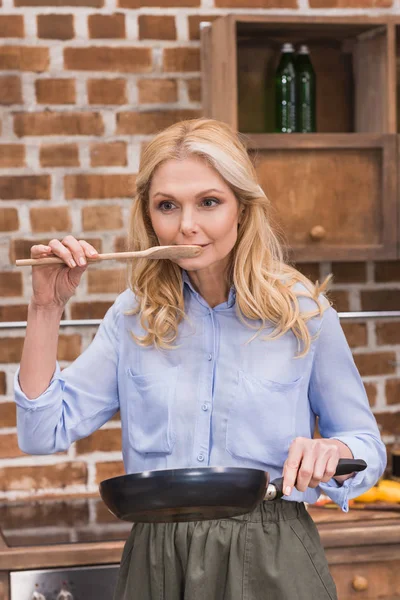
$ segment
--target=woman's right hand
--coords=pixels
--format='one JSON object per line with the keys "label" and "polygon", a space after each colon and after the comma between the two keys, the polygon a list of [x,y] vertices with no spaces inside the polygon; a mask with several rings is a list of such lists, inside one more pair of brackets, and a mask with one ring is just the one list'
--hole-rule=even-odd
{"label": "woman's right hand", "polygon": [[62,241],[55,239],[51,240],[48,245],[35,245],[31,247],[31,258],[37,259],[52,256],[57,256],[63,259],[64,264],[39,265],[32,267],[32,283],[33,293],[31,301],[31,305],[36,308],[53,309],[63,309],[68,301],[74,294],[83,274],[87,267],[86,257],[95,258],[99,255],[94,247],[84,240],[78,240],[71,235],[67,235]]}

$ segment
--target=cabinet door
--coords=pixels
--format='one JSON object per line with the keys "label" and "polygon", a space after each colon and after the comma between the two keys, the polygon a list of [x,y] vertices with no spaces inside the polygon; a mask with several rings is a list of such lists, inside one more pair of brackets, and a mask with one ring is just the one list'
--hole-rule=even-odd
{"label": "cabinet door", "polygon": [[396,257],[397,247],[396,155],[397,135],[355,134],[322,135],[292,134],[287,136],[277,135],[247,135],[249,151],[253,158],[261,186],[271,202],[273,216],[284,235],[296,261],[392,259]]}
{"label": "cabinet door", "polygon": [[386,562],[381,562],[353,564],[346,564],[329,566],[331,573],[335,581],[338,593],[338,600],[391,600],[400,599],[400,570],[398,561],[388,561]]}

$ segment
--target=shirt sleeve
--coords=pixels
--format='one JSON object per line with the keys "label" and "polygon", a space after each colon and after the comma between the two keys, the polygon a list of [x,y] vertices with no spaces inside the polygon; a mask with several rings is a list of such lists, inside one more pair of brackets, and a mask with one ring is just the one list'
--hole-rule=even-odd
{"label": "shirt sleeve", "polygon": [[48,388],[34,400],[28,399],[19,385],[19,367],[14,378],[14,397],[17,407],[17,429],[19,448],[27,454],[48,454],[67,450],[73,442],[89,435],[99,428],[119,410],[118,386],[117,382],[119,305],[118,300],[108,310],[90,346],[68,367],[61,371],[58,361]]}
{"label": "shirt sleeve", "polygon": [[376,420],[371,410],[362,380],[356,366],[350,349],[340,324],[337,312],[331,307],[325,311],[316,346],[309,388],[309,399],[313,411],[319,418],[319,429],[322,437],[340,440],[349,447],[355,459],[366,460],[367,468],[340,484],[333,477],[329,482],[320,484],[320,489],[342,508],[343,512],[348,512],[348,500],[358,496],[374,486],[383,473],[387,462],[386,448],[381,439]]}

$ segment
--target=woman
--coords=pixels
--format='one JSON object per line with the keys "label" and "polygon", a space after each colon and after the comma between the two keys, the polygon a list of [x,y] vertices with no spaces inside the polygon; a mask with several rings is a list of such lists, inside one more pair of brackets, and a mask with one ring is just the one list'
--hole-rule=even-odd
{"label": "woman", "polygon": [[[262,503],[255,511],[241,517],[187,523],[135,524],[124,549],[115,600],[256,600],[335,599],[336,593],[316,529],[303,504],[315,502],[322,490],[347,512],[349,499],[369,489],[383,473],[387,455],[336,313],[322,293],[325,286],[314,285],[286,262],[269,220],[270,207],[242,143],[227,126],[214,120],[200,119],[179,123],[158,134],[147,146],[140,165],[130,227],[130,250],[140,250],[154,245],[197,244],[205,247],[200,257],[175,261],[131,261],[130,288],[120,295],[106,315],[91,346],[62,373],[55,360],[60,316],[86,268],[86,258],[97,254],[88,242],[71,237],[32,247],[32,258],[54,254],[63,258],[65,265],[33,267],[33,290],[20,369],[15,378],[19,444],[23,452],[43,454],[65,450],[76,440],[91,434],[120,410],[124,464],[127,473],[159,469],[214,466],[250,467],[268,470],[273,478],[284,474],[284,500]],[[333,477],[339,458],[365,458],[369,468],[356,475]],[[322,439],[312,439],[317,415]]]}

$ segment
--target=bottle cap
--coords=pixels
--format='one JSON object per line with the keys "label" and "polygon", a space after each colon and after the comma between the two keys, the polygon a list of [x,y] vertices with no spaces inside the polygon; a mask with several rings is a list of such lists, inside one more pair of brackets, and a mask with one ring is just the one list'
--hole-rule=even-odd
{"label": "bottle cap", "polygon": [[293,44],[289,43],[284,43],[281,49],[281,52],[284,53],[294,52],[294,48]]}
{"label": "bottle cap", "polygon": [[298,50],[298,54],[309,54],[309,49],[307,45],[300,45],[299,49]]}

